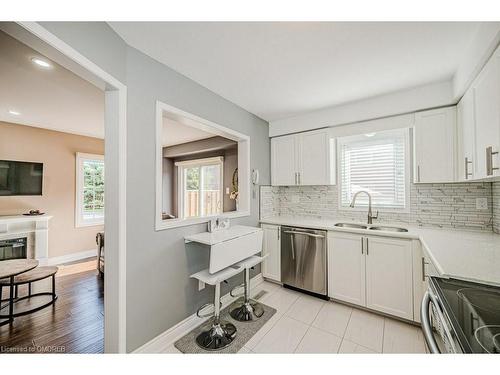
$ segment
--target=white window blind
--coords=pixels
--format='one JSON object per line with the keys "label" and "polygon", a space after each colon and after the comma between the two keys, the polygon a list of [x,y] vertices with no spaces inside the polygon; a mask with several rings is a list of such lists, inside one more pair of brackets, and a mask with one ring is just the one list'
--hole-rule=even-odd
{"label": "white window blind", "polygon": [[[339,138],[341,193],[340,191],[341,205],[345,207],[349,206],[353,196],[358,190],[366,190],[372,195],[372,205],[376,207],[396,209],[402,209],[406,207],[406,177],[405,164],[406,166],[408,129],[396,129],[380,132]],[[368,197],[364,194],[357,196],[356,206],[368,205]]]}

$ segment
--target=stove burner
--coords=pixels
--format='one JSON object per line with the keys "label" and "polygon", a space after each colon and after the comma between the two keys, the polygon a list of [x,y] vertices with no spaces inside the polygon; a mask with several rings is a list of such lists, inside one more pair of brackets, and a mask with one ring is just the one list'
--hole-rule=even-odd
{"label": "stove burner", "polygon": [[456,291],[459,297],[467,302],[473,306],[482,310],[491,312],[492,313],[500,313],[500,293],[492,291],[479,289],[475,288],[463,288]]}
{"label": "stove burner", "polygon": [[486,325],[480,327],[475,330],[474,335],[477,341],[482,348],[488,353],[493,354],[500,353],[500,325]]}

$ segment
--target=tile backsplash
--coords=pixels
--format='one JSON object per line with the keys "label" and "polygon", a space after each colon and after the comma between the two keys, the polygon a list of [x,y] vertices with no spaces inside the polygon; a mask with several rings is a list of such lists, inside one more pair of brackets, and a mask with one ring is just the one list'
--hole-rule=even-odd
{"label": "tile backsplash", "polygon": [[493,213],[493,229],[495,233],[499,233],[500,235],[500,182],[493,182],[492,185],[493,209],[492,207]]}
{"label": "tile backsplash", "polygon": [[[497,232],[500,228],[500,183],[475,182],[473,183],[436,184],[411,184],[410,197],[410,209],[406,212],[380,212],[377,222],[388,223],[401,222],[419,226],[488,231],[492,231],[495,225]],[[321,219],[350,219],[362,221],[366,221],[366,210],[358,211],[350,209],[338,209],[338,191],[337,186],[299,186],[281,187],[261,186],[261,219],[279,215],[284,216],[303,216]],[[483,210],[476,209],[476,198],[487,198],[487,209]]]}

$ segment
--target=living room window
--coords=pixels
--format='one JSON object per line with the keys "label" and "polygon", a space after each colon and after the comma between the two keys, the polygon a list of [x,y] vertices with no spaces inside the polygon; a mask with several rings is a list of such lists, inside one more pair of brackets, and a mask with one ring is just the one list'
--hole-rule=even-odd
{"label": "living room window", "polygon": [[178,195],[180,211],[183,219],[216,215],[222,213],[223,185],[223,157],[208,158],[185,161],[176,162],[175,165],[178,169],[179,193]]}
{"label": "living room window", "polygon": [[100,225],[104,225],[104,156],[94,154],[76,153],[76,227]]}
{"label": "living room window", "polygon": [[[372,197],[372,206],[390,210],[407,210],[409,183],[408,177],[409,165],[408,157],[409,140],[408,129],[395,129],[339,138],[339,154],[340,166],[339,175],[340,185],[339,194],[340,208],[347,208],[356,192],[362,190],[369,192]],[[368,206],[368,198],[364,194],[359,196],[356,202],[356,207]]]}

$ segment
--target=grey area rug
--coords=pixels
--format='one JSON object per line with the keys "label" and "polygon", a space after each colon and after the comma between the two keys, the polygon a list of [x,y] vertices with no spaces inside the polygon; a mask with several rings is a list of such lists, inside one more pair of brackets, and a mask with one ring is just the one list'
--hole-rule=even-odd
{"label": "grey area rug", "polygon": [[240,322],[233,319],[229,314],[231,305],[221,311],[221,320],[229,322],[235,325],[237,330],[236,338],[233,341],[229,346],[221,350],[215,351],[209,351],[202,348],[197,345],[196,340],[197,335],[211,326],[213,319],[210,319],[194,329],[177,341],[175,342],[174,346],[183,353],[217,354],[222,353],[237,353],[262,326],[276,313],[276,309],[273,308],[261,303],[264,310],[263,316],[258,320],[251,322]]}

